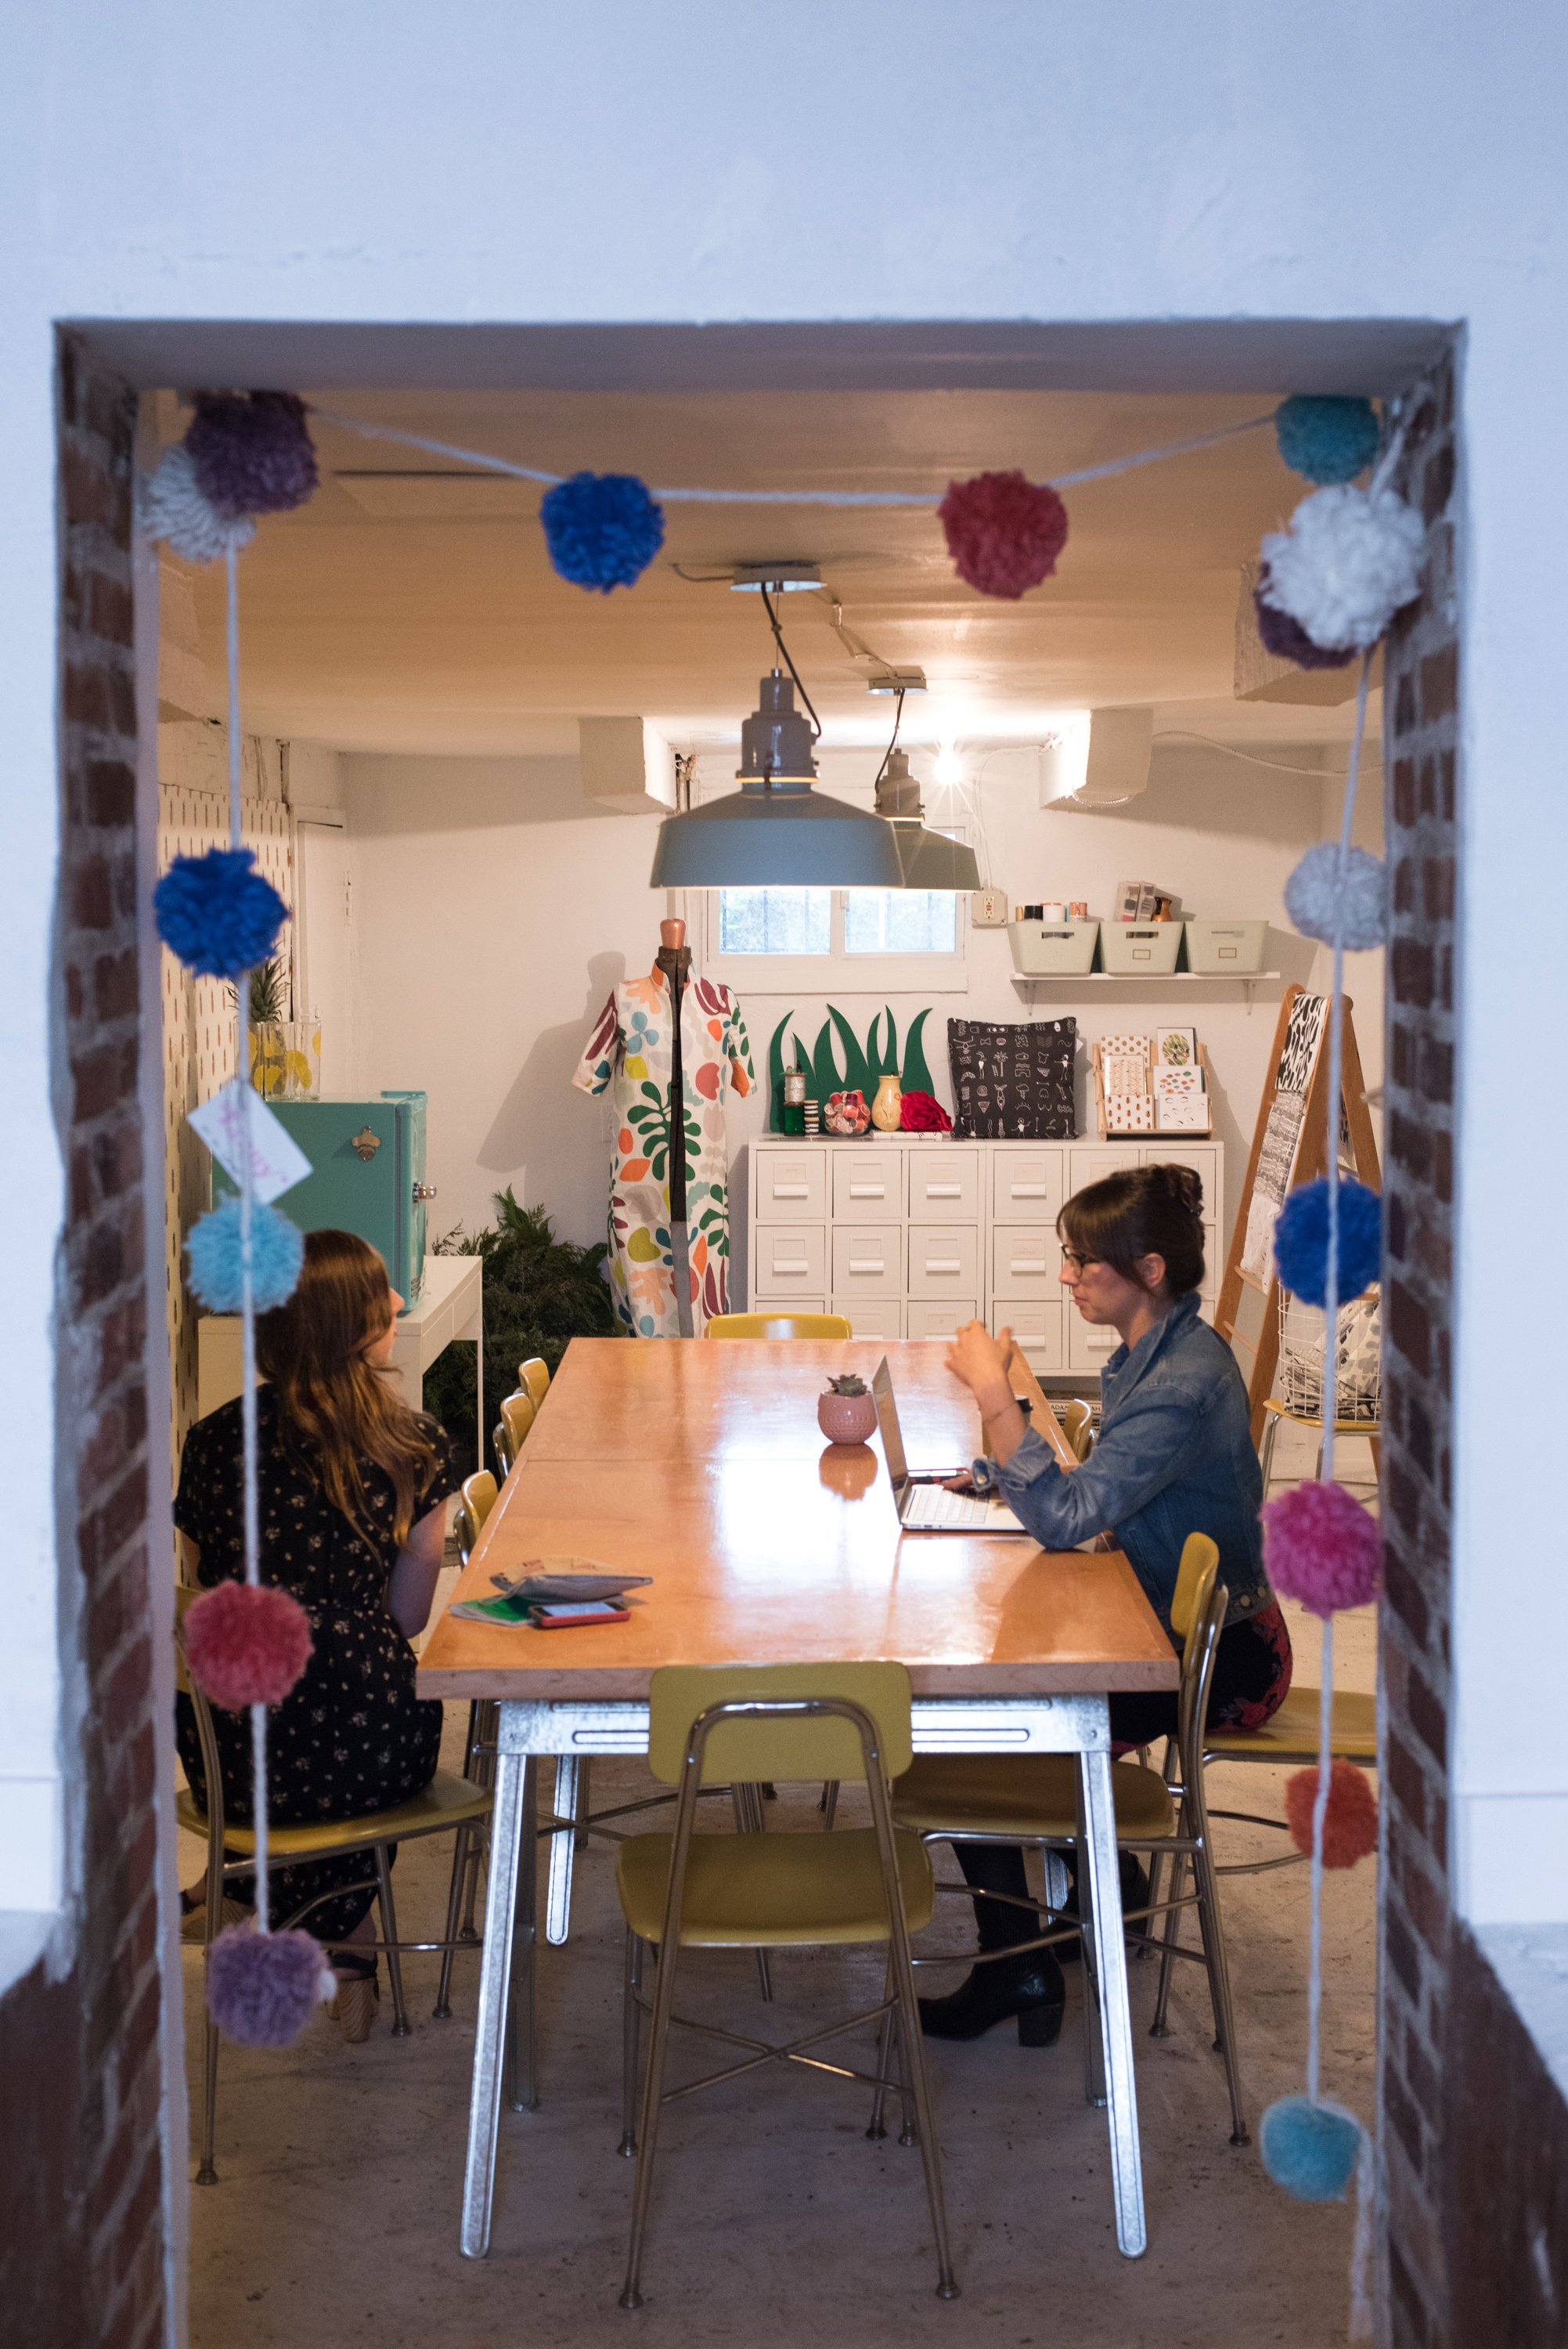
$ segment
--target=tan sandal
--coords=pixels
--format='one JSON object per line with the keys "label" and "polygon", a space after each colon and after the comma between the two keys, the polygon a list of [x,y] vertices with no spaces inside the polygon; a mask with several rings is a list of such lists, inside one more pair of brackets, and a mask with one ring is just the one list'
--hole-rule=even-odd
{"label": "tan sandal", "polygon": [[379,1985],[376,1975],[361,1976],[338,1973],[336,1990],[330,2010],[338,2022],[345,2042],[350,2044],[363,2044],[369,2037],[377,2014],[379,2004]]}

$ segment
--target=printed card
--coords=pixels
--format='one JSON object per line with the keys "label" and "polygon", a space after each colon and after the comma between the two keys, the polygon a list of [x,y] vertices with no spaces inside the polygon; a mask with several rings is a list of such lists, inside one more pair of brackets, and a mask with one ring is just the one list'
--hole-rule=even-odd
{"label": "printed card", "polygon": [[1205,1090],[1204,1076],[1202,1067],[1185,1068],[1158,1067],[1152,1071],[1152,1091],[1158,1100],[1187,1095],[1202,1095]]}
{"label": "printed card", "polygon": [[1150,1057],[1150,1045],[1148,1036],[1140,1034],[1119,1034],[1102,1037],[1099,1040],[1099,1052],[1102,1062],[1109,1057],[1124,1057],[1136,1058],[1147,1068]]}
{"label": "printed card", "polygon": [[1109,1093],[1106,1096],[1106,1123],[1108,1132],[1152,1132],[1155,1127],[1155,1104],[1151,1096],[1144,1092],[1135,1094]]}
{"label": "printed card", "polygon": [[258,1201],[267,1205],[311,1174],[312,1164],[252,1085],[235,1079],[189,1115],[189,1123],[237,1186],[242,1181],[243,1157],[248,1139],[253,1195]]}
{"label": "printed card", "polygon": [[1107,1093],[1143,1094],[1149,1090],[1147,1063],[1142,1058],[1119,1054],[1101,1054],[1102,1081]]}
{"label": "printed card", "polygon": [[1164,1067],[1193,1067],[1197,1065],[1197,1048],[1195,1031],[1191,1027],[1168,1027],[1156,1030],[1153,1040],[1155,1065]]}
{"label": "printed card", "polygon": [[1162,1133],[1186,1132],[1208,1133],[1211,1125],[1210,1106],[1204,1094],[1198,1092],[1161,1096],[1150,1105],[1157,1109],[1158,1130]]}

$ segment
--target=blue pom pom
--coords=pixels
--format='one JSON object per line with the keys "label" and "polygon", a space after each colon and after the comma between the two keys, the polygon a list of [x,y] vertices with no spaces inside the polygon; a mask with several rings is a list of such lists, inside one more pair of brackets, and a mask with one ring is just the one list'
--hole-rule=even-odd
{"label": "blue pom pom", "polygon": [[1341,484],[1354,480],[1377,456],[1380,437],[1378,419],[1371,403],[1364,398],[1328,396],[1295,396],[1285,400],[1275,412],[1274,421],[1279,455],[1287,466],[1317,484]]}
{"label": "blue pom pom", "polygon": [[1280,2099],[1266,2108],[1260,2126],[1260,2154],[1268,2175],[1279,2186],[1301,2200],[1318,2202],[1344,2199],[1354,2177],[1360,2150],[1361,2128],[1351,2116],[1298,2095]]}
{"label": "blue pom pom", "polygon": [[[242,1309],[240,1201],[232,1197],[200,1219],[187,1237],[186,1247],[191,1290],[210,1312],[232,1313]],[[253,1302],[258,1312],[273,1309],[286,1301],[297,1284],[304,1259],[304,1234],[279,1211],[257,1202],[252,1209],[252,1270]]]}
{"label": "blue pom pom", "polygon": [[243,848],[236,850],[211,849],[200,857],[177,857],[154,890],[154,908],[159,935],[185,965],[199,974],[233,979],[271,957],[289,910],[276,890],[254,867],[253,852]]}
{"label": "blue pom pom", "polygon": [[[1274,1252],[1279,1277],[1285,1288],[1306,1303],[1322,1308],[1326,1301],[1328,1237],[1328,1183],[1323,1177],[1289,1194],[1274,1226]],[[1361,1295],[1378,1277],[1380,1256],[1380,1194],[1348,1178],[1340,1183],[1338,1215],[1338,1288],[1341,1305]]]}
{"label": "blue pom pom", "polygon": [[575,585],[607,594],[617,585],[632,585],[649,564],[664,542],[665,527],[662,510],[638,478],[621,474],[596,475],[584,470],[549,490],[539,509],[552,561],[560,574]]}

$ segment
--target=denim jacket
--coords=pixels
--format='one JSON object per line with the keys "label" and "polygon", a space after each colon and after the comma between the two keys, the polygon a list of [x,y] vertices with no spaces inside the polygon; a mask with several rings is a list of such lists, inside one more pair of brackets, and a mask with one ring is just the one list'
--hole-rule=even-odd
{"label": "denim jacket", "polygon": [[1260,1468],[1250,1437],[1248,1393],[1230,1347],[1200,1318],[1194,1294],[1181,1299],[1133,1348],[1119,1347],[1103,1370],[1101,1433],[1090,1459],[1066,1473],[1033,1428],[1006,1464],[987,1459],[974,1464],[977,1488],[998,1491],[1028,1530],[1046,1548],[1072,1548],[1108,1528],[1126,1556],[1166,1632],[1185,1537],[1196,1530],[1212,1537],[1220,1551],[1220,1575],[1230,1589],[1227,1625],[1254,1614],[1274,1599],[1262,1563]]}

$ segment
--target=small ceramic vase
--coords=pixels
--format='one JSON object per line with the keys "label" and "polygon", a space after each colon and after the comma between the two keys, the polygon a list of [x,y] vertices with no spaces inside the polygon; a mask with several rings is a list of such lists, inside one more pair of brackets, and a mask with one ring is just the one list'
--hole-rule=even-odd
{"label": "small ceramic vase", "polygon": [[862,1444],[877,1427],[877,1414],[874,1398],[870,1394],[846,1395],[826,1392],[818,1399],[818,1418],[820,1430],[831,1444]]}
{"label": "small ceramic vase", "polygon": [[871,1112],[872,1124],[882,1133],[890,1133],[899,1132],[902,1113],[902,1092],[897,1074],[890,1072],[881,1075]]}

